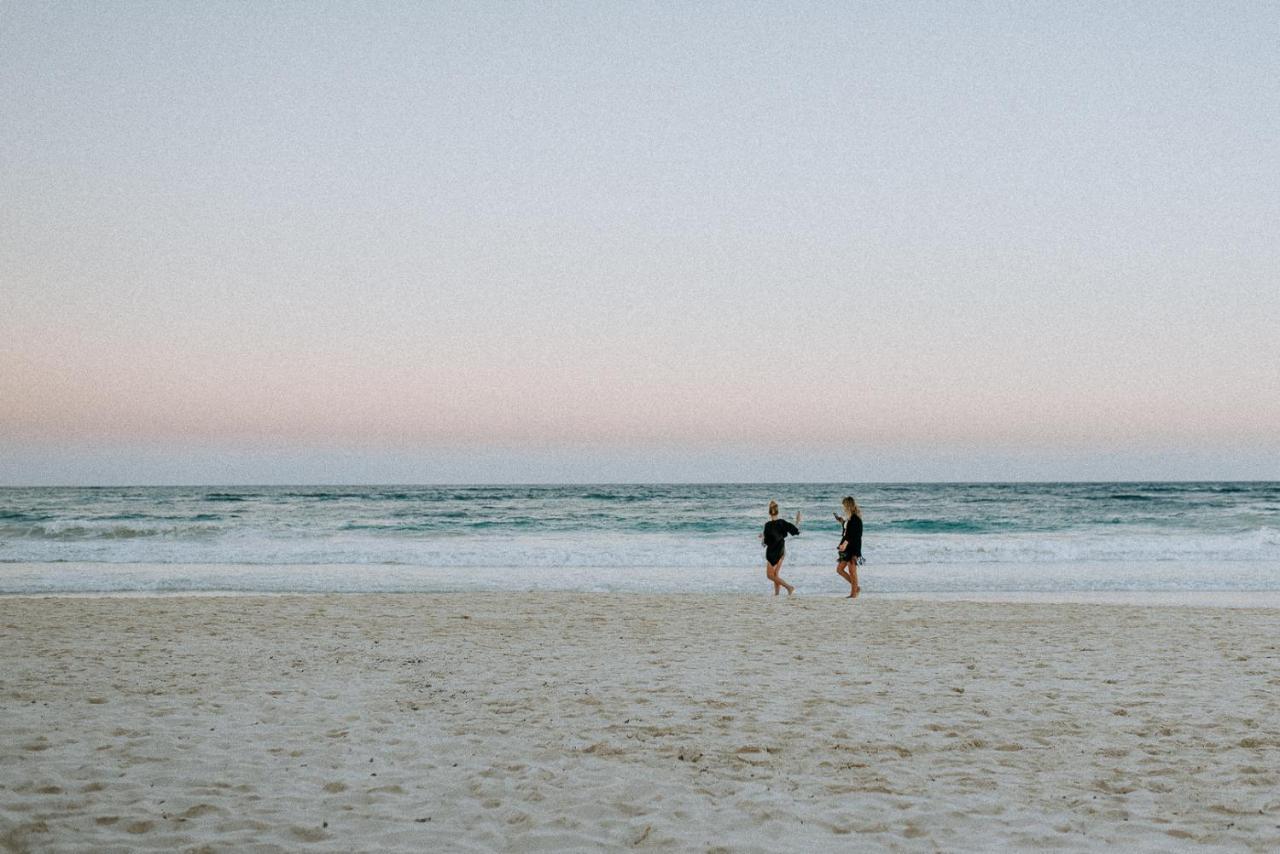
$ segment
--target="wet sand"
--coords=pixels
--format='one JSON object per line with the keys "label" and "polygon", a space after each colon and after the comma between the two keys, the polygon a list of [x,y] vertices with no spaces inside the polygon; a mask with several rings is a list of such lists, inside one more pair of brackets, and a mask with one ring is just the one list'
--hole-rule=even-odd
{"label": "wet sand", "polygon": [[1096,849],[1167,850],[1202,845],[1229,850],[1280,850],[1280,610],[1048,604],[741,596],[446,594],[129,598],[0,598],[0,851],[594,850],[600,847],[708,851]]}

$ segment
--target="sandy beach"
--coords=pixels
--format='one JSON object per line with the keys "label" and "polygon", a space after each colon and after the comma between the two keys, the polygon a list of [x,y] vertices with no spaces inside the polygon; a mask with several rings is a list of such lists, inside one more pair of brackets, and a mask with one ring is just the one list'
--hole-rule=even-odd
{"label": "sandy beach", "polygon": [[0,599],[0,851],[551,850],[614,848],[714,851],[1085,849],[1165,850],[1189,847],[1271,851],[1280,844],[1280,610],[990,603],[816,598],[473,593],[418,595]]}

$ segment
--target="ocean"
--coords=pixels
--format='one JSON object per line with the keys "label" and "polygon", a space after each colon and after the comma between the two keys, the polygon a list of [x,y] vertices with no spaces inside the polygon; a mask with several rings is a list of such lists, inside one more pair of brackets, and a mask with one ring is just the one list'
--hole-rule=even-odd
{"label": "ocean", "polygon": [[778,500],[787,519],[802,512],[801,536],[789,540],[783,574],[804,592],[833,593],[847,590],[833,572],[839,527],[832,517],[844,495],[856,495],[865,516],[863,591],[895,593],[1106,591],[1280,591],[1280,482],[1197,483],[752,484],[268,487],[0,488],[0,593],[241,592],[560,589],[725,592],[765,591],[760,533],[769,499]]}

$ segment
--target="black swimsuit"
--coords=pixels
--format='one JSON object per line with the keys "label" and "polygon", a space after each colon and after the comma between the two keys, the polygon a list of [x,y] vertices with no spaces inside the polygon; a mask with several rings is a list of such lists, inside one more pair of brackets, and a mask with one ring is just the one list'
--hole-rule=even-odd
{"label": "black swimsuit", "polygon": [[861,556],[861,544],[863,525],[861,518],[856,515],[852,515],[845,523],[842,534],[842,540],[846,545],[846,550],[839,553],[839,561],[852,561]]}
{"label": "black swimsuit", "polygon": [[800,535],[799,529],[789,522],[781,519],[774,519],[764,525],[764,543],[766,547],[766,560],[771,565],[775,564],[785,555],[785,538],[789,535]]}

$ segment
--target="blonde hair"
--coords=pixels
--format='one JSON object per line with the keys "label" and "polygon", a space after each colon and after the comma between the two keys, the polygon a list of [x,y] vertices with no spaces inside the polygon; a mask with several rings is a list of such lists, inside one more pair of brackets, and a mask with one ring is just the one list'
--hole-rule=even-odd
{"label": "blonde hair", "polygon": [[855,499],[851,496],[846,496],[842,501],[842,505],[846,511],[850,514],[861,518],[862,515]]}
{"label": "blonde hair", "polygon": [[777,516],[779,511],[778,505],[776,501],[770,500],[768,507],[768,511],[770,516]]}

